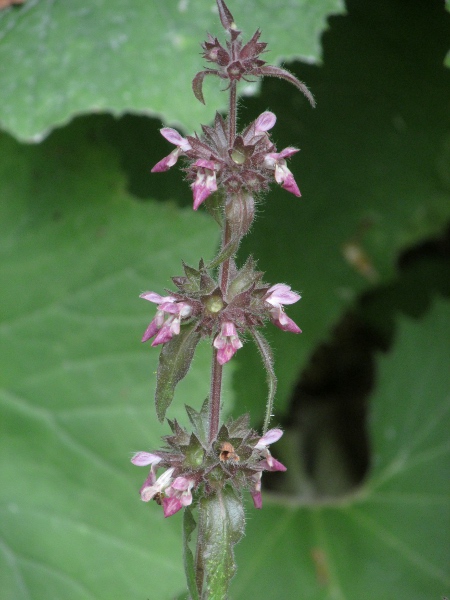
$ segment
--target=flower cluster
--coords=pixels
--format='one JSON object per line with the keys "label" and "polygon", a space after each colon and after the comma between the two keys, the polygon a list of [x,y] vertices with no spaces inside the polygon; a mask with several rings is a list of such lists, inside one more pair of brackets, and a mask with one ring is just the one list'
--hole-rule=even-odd
{"label": "flower cluster", "polygon": [[[176,422],[169,421],[173,434],[165,438],[167,446],[163,449],[153,453],[137,452],[130,461],[136,466],[150,466],[150,472],[140,490],[141,499],[145,502],[154,500],[163,507],[164,517],[170,517],[184,507],[192,504],[195,491],[202,487],[204,495],[209,495],[220,487],[230,484],[238,489],[245,488],[249,489],[256,509],[262,508],[261,479],[264,471],[286,471],[285,467],[271,455],[268,447],[282,437],[282,432],[279,428],[272,429],[260,438],[254,430],[248,428],[248,415],[223,425],[214,444],[207,444],[202,429],[206,413],[204,407],[200,413],[187,406],[189,417],[194,424],[194,432],[190,433]],[[160,467],[165,470],[157,477],[157,471]]]}
{"label": "flower cluster", "polygon": [[188,179],[193,181],[192,186],[195,211],[214,192],[220,187],[224,189],[230,194],[236,194],[244,190],[250,193],[256,193],[267,188],[270,181],[274,178],[283,188],[297,196],[301,196],[300,191],[291,172],[287,166],[286,160],[299,150],[290,146],[278,153],[267,132],[275,125],[276,117],[272,112],[266,111],[247,127],[230,145],[227,133],[227,124],[220,114],[216,114],[214,127],[203,126],[203,135],[182,137],[179,133],[170,128],[163,128],[160,133],[177,148],[154,166],[151,172],[160,172],[165,171],[175,164],[180,156],[186,157],[190,162],[186,170]]}
{"label": "flower cluster", "polygon": [[208,75],[216,76],[229,82],[244,80],[249,81],[249,77],[259,77],[270,76],[284,79],[293,84],[306,96],[312,106],[315,106],[314,98],[304,83],[300,82],[297,78],[284,69],[266,64],[260,57],[268,45],[259,41],[261,33],[258,29],[250,40],[244,45],[241,38],[241,32],[237,29],[232,15],[225,3],[219,1],[218,5],[221,22],[224,28],[230,34],[230,39],[226,44],[226,49],[221,45],[217,38],[209,34],[207,40],[202,45],[204,59],[208,62],[217,64],[217,68],[208,68],[196,74],[192,85],[195,96],[200,102],[205,103],[202,89],[204,78]]}
{"label": "flower cluster", "polygon": [[278,283],[270,287],[260,281],[262,273],[255,271],[253,261],[249,260],[240,271],[232,263],[230,282],[225,291],[207,273],[202,262],[197,270],[185,265],[186,276],[172,278],[179,291],[163,297],[154,292],[144,292],[140,297],[158,305],[156,314],[142,337],[143,342],[153,338],[152,346],[166,343],[175,335],[179,335],[182,322],[195,322],[195,328],[205,337],[213,337],[213,345],[217,350],[217,359],[220,364],[228,362],[236,352],[243,345],[239,335],[255,327],[261,326],[268,317],[281,330],[296,333],[302,332],[293,320],[284,313],[283,306],[298,302],[300,295],[292,291],[288,285]]}

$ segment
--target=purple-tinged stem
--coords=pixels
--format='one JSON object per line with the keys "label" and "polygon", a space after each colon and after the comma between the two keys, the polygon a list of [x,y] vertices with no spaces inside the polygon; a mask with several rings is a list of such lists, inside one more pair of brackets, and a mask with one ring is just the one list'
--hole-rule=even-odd
{"label": "purple-tinged stem", "polygon": [[[216,439],[219,429],[221,401],[222,381],[223,367],[217,362],[217,351],[214,347],[212,359],[210,394],[209,401],[209,443],[211,443]],[[233,147],[236,135],[237,119],[237,81],[232,81],[230,85],[229,107],[228,120],[228,134],[229,148]],[[222,291],[225,295],[228,285],[230,260],[226,259],[222,264],[220,269],[219,284]],[[229,224],[225,218],[222,239],[222,249],[229,243],[231,236]]]}
{"label": "purple-tinged stem", "polygon": [[[212,364],[211,371],[211,380],[209,402],[209,443],[212,443],[216,438],[218,433],[220,420],[221,396],[223,367],[217,360],[217,350],[213,348]],[[225,292],[228,285],[228,279],[230,262],[228,258],[221,264],[219,283],[221,289]],[[228,222],[226,220],[223,231],[222,249],[228,243],[231,234]]]}
{"label": "purple-tinged stem", "polygon": [[228,117],[228,135],[229,147],[232,148],[233,147],[236,135],[237,119],[237,81],[233,80],[230,84],[229,110]]}

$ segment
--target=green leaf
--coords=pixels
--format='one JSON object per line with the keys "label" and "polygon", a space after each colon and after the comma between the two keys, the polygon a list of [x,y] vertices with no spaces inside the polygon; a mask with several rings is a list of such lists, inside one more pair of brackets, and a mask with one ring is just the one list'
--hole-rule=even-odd
{"label": "green leaf", "polygon": [[174,396],[176,386],[187,374],[194,356],[195,350],[197,345],[200,340],[200,334],[196,329],[196,322],[181,326],[180,333],[164,344],[160,354],[157,377],[157,383],[155,395],[155,405],[158,418],[161,423],[164,420],[166,412],[172,401]]}
{"label": "green leaf", "polygon": [[190,600],[199,600],[199,594],[196,582],[196,577],[194,561],[194,557],[189,545],[191,538],[196,526],[196,523],[194,519],[190,508],[186,506],[183,516],[183,537],[184,559],[184,564],[186,577],[188,588],[191,598]]}
{"label": "green leaf", "polygon": [[450,585],[448,570],[448,507],[450,489],[448,476],[450,396],[450,372],[447,365],[450,348],[450,304],[438,301],[422,323],[402,320],[399,337],[391,355],[380,357],[379,386],[373,397],[370,423],[372,447],[372,470],[363,485],[354,495],[308,507],[305,500],[294,497],[282,501],[263,493],[265,507],[248,521],[246,536],[237,551],[240,568],[234,582],[233,599],[249,598],[257,589],[260,600],[275,598],[323,600],[338,598],[353,600],[378,600],[382,598],[407,598],[411,600],[439,599],[448,592]]}
{"label": "green leaf", "polygon": [[[302,371],[320,343],[326,343],[334,326],[360,295],[392,281],[396,275],[399,253],[444,231],[450,218],[450,206],[448,116],[449,75],[441,66],[448,43],[448,18],[442,2],[433,9],[421,4],[407,5],[397,0],[352,5],[349,15],[333,17],[324,39],[324,65],[319,68],[296,64],[293,73],[307,83],[317,98],[317,108],[313,110],[304,104],[297,90],[283,87],[275,80],[265,79],[261,98],[246,100],[239,109],[242,124],[269,107],[277,116],[277,122],[271,133],[278,149],[290,146],[302,148],[288,163],[303,195],[298,199],[274,184],[266,199],[259,204],[258,217],[240,249],[241,265],[251,253],[258,261],[258,268],[265,272],[264,281],[286,283],[303,295],[301,301],[286,308],[286,312],[304,332],[295,336],[268,325],[265,334],[273,349],[278,386],[275,410],[286,414],[290,397]],[[253,423],[261,422],[265,382],[261,376],[259,355],[249,343],[235,357],[238,369],[235,385],[240,397],[238,405],[251,413]],[[353,243],[359,252],[355,258],[344,252]],[[419,71],[427,85],[417,87],[417,75]]]}
{"label": "green leaf", "polygon": [[233,546],[238,543],[243,535],[245,527],[245,519],[242,501],[232,487],[228,487],[219,490],[214,494],[201,500],[199,509],[201,513],[200,527],[199,534],[202,540],[202,552],[204,575],[202,594],[202,600],[225,600],[228,596],[229,584],[236,571],[236,565],[234,559]]}
{"label": "green leaf", "polygon": [[[139,341],[154,312],[154,305],[137,298],[146,288],[161,292],[172,274],[180,271],[182,259],[194,264],[202,253],[211,255],[218,241],[216,227],[208,218],[189,209],[180,211],[173,203],[137,202],[125,193],[125,182],[116,153],[80,124],[55,133],[39,147],[23,147],[5,135],[0,136],[0,287],[2,291],[0,334],[0,523],[0,600],[39,600],[46,597],[70,600],[121,600],[125,598],[172,598],[184,587],[180,517],[164,520],[159,506],[141,502],[138,491],[148,472],[129,463],[133,452],[158,448],[167,429],[159,426],[151,406],[159,351]],[[183,388],[183,400],[199,408],[209,389],[210,347],[200,347],[187,386]],[[175,404],[171,413],[181,421],[187,419],[182,402]]]}
{"label": "green leaf", "polygon": [[187,405],[185,407],[190,422],[196,435],[206,449],[209,445],[208,441],[209,427],[209,396],[204,402],[200,411],[197,411],[193,408]]}
{"label": "green leaf", "polygon": [[[196,100],[191,90],[192,79],[203,67],[198,45],[205,40],[208,31],[225,41],[225,35],[212,1],[203,3],[184,0],[161,2],[110,0],[79,0],[75,3],[29,0],[22,6],[0,12],[0,123],[3,128],[23,140],[39,140],[53,128],[67,122],[80,113],[107,111],[117,115],[129,112],[162,117],[166,122],[183,124],[187,129],[198,128],[198,122],[209,123],[215,109],[226,108],[227,96],[220,93],[220,81],[215,77],[205,85],[206,108]],[[296,0],[277,6],[277,18],[273,19],[273,5],[262,0],[249,0],[244,3],[231,2],[234,15],[246,42],[258,27],[262,28],[264,40],[270,43],[267,59],[273,62],[300,55],[311,61],[320,59],[320,39],[328,14],[343,11],[343,0],[324,0],[313,5],[307,0]]]}

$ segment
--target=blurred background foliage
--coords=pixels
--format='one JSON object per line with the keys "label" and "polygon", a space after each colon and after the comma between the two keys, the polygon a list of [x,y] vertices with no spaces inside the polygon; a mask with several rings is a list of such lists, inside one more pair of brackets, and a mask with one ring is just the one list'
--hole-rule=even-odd
{"label": "blurred background foliage", "polygon": [[[432,0],[333,1],[289,0],[234,0],[229,6],[247,38],[260,25],[271,50],[266,59],[285,63],[315,93],[316,110],[290,85],[271,79],[247,88],[238,113],[243,126],[268,108],[278,115],[273,135],[279,149],[292,144],[303,149],[290,164],[304,197],[297,199],[277,188],[259,203],[258,220],[240,248],[240,260],[253,253],[268,282],[286,282],[303,295],[288,313],[304,330],[300,337],[267,328],[274,352],[279,385],[273,422],[287,431],[273,453],[290,468],[266,480],[263,511],[248,510],[248,533],[237,550],[239,568],[231,598],[377,599],[402,597],[418,600],[448,596],[448,467],[450,311],[450,74],[447,68],[450,17],[442,1]],[[180,271],[181,260],[191,263],[213,256],[219,231],[205,213],[193,214],[191,193],[179,172],[151,176],[149,168],[171,150],[158,132],[162,122],[189,132],[208,122],[226,98],[208,84],[204,108],[190,94],[190,79],[202,67],[198,45],[208,31],[218,35],[220,26],[212,0],[79,2],[70,6],[48,0],[31,0],[0,12],[0,253],[1,308],[0,439],[0,600],[60,599],[184,598],[180,515],[164,521],[156,505],[143,505],[136,493],[146,474],[128,464],[132,451],[155,448],[167,430],[156,422],[152,402],[158,351],[138,342],[153,313],[137,296],[147,288],[160,293]],[[248,342],[232,361],[224,395],[228,413],[250,412],[254,426],[260,426],[266,393],[264,373],[257,352]],[[170,416],[184,421],[183,404],[200,405],[208,391],[209,347],[203,343],[189,376],[181,383]]]}

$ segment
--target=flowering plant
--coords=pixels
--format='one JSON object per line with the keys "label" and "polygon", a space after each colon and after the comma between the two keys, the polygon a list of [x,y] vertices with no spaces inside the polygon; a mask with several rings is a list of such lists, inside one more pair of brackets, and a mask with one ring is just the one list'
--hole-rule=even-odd
{"label": "flowering plant", "polygon": [[[142,341],[152,340],[151,346],[161,345],[155,399],[157,416],[162,422],[172,401],[177,383],[186,376],[200,340],[206,338],[212,341],[212,361],[210,393],[200,411],[186,407],[192,430],[187,430],[175,420],[167,419],[173,434],[164,437],[164,446],[157,451],[136,453],[131,460],[136,466],[150,466],[150,471],[140,490],[142,501],[155,500],[161,507],[166,518],[184,509],[185,570],[191,599],[226,598],[229,583],[235,571],[233,547],[242,536],[244,529],[243,490],[249,490],[257,509],[262,508],[261,479],[264,471],[285,471],[285,467],[271,455],[268,447],[282,437],[282,429],[269,427],[276,387],[272,353],[261,329],[268,320],[285,332],[301,333],[300,327],[284,312],[284,306],[300,301],[300,296],[284,283],[268,284],[263,281],[263,272],[256,270],[256,261],[250,256],[240,268],[235,256],[241,240],[251,227],[255,213],[255,197],[266,191],[273,180],[298,198],[301,192],[286,161],[299,150],[291,146],[278,151],[269,133],[276,123],[276,115],[266,110],[238,134],[237,127],[237,83],[256,77],[273,76],[292,82],[314,104],[313,97],[305,85],[284,69],[268,65],[260,57],[267,45],[259,41],[259,29],[245,45],[225,0],[217,0],[220,20],[228,36],[226,47],[210,34],[202,46],[204,60],[216,66],[199,72],[193,79],[193,91],[198,100],[204,103],[203,82],[207,74],[225,81],[229,96],[229,109],[226,119],[217,113],[212,126],[202,126],[202,134],[184,137],[173,129],[165,127],[160,132],[175,148],[152,168],[155,173],[167,171],[183,158],[187,180],[191,182],[194,211],[204,206],[222,228],[222,244],[215,258],[208,262],[201,259],[196,268],[183,263],[184,275],[172,277],[174,288],[164,296],[152,291],[143,292],[140,297],[157,305],[156,313],[144,333]],[[221,424],[221,394],[223,367],[242,346],[247,337],[252,338],[260,352],[267,375],[269,389],[262,436],[250,427],[248,414]],[[196,554],[190,549],[191,537],[197,525]],[[192,509],[197,510],[197,524],[194,518]]]}

